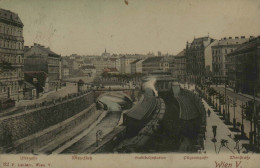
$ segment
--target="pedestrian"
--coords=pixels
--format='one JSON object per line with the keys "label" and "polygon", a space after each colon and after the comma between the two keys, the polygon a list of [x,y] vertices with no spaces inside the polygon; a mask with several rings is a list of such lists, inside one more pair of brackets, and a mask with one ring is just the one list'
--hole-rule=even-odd
{"label": "pedestrian", "polygon": [[208,117],[210,117],[211,112],[208,108]]}
{"label": "pedestrian", "polygon": [[215,140],[217,130],[217,126],[215,125],[213,125],[212,128],[213,133],[214,137]]}

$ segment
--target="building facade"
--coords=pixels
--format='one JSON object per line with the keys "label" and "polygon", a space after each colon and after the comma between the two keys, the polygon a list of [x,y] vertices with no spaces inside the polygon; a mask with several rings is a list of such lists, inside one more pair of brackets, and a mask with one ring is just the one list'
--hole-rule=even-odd
{"label": "building facade", "polygon": [[45,72],[48,76],[49,82],[49,91],[54,90],[59,88],[61,83],[61,74],[62,76],[61,69],[61,56],[57,54],[50,50],[50,48],[47,48],[39,44],[34,43],[34,46],[29,47],[31,48],[26,48],[25,54],[24,66],[24,70],[28,72],[33,71],[41,71]]}
{"label": "building facade", "polygon": [[169,67],[170,69],[169,63],[163,56],[161,57],[155,56],[157,57],[150,57],[146,59],[142,62],[143,66],[142,71],[144,72],[142,73],[148,74],[152,72],[159,72],[157,71],[165,72],[169,72]]}
{"label": "building facade", "polygon": [[206,37],[196,38],[195,37],[191,44],[187,42],[186,47],[186,55],[187,73],[189,82],[193,83],[197,82],[198,83],[205,81],[206,70],[206,66],[209,66],[211,71],[212,69],[212,51],[211,46],[215,44],[218,41],[208,36]]}
{"label": "building facade", "polygon": [[177,56],[175,56],[174,67],[174,77],[176,77],[179,81],[184,82],[186,81],[186,64],[185,49],[184,50],[177,54]]}
{"label": "building facade", "polygon": [[242,38],[236,37],[233,40],[232,37],[227,38],[223,38],[216,43],[216,44],[211,47],[212,49],[212,66],[213,82],[217,84],[219,84],[224,83],[226,75],[226,55],[232,52],[241,44],[248,41],[250,39],[243,36],[240,37]]}
{"label": "building facade", "polygon": [[24,76],[23,72],[24,56],[24,47],[23,28],[23,24],[18,15],[10,11],[6,10],[0,8],[0,99],[4,99],[9,98],[16,100],[23,99],[23,86]]}
{"label": "building facade", "polygon": [[142,62],[145,60],[139,59],[136,60],[131,63],[131,74],[135,74],[140,73],[141,75],[142,71]]}
{"label": "building facade", "polygon": [[249,40],[249,41],[244,43],[240,45],[239,46],[234,52],[227,54],[227,64],[226,62],[228,81],[229,87],[233,88],[236,92],[240,92],[253,95],[255,90],[257,92],[256,95],[257,95],[260,89],[260,37],[259,35],[258,37],[250,39]]}
{"label": "building facade", "polygon": [[92,62],[96,69],[97,73],[97,75],[98,75],[102,74],[104,69],[107,68],[115,68],[116,66],[116,60],[112,59],[113,58],[107,57],[97,56],[97,58],[96,56]]}
{"label": "building facade", "polygon": [[137,58],[128,56],[122,56],[120,59],[121,64],[120,69],[120,73],[125,74],[130,74],[131,72],[131,63],[135,61]]}

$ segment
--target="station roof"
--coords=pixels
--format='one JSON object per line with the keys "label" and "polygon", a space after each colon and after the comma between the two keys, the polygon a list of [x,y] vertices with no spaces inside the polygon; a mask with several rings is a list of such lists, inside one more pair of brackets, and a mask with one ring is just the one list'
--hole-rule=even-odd
{"label": "station roof", "polygon": [[144,119],[150,115],[156,106],[156,98],[152,96],[153,97],[145,96],[143,100],[138,104],[134,105],[131,109],[126,112],[126,115],[129,117],[136,119],[136,120],[140,120]]}

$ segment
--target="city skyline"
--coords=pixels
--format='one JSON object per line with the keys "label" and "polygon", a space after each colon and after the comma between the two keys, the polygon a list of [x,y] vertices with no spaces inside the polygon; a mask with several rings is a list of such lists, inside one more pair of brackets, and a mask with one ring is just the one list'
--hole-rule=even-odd
{"label": "city skyline", "polygon": [[35,1],[13,0],[9,1],[5,0],[1,0],[0,3],[1,8],[12,11],[18,14],[24,24],[24,33],[25,45],[32,46],[35,42],[49,47],[58,54],[65,55],[70,55],[75,53],[81,55],[100,55],[106,47],[107,52],[119,54],[124,53],[134,54],[135,53],[145,54],[160,51],[164,54],[178,54],[185,46],[187,41],[191,42],[196,37],[209,36],[216,39],[220,39],[224,37],[247,36],[258,36],[260,33],[260,22],[259,18],[260,12],[260,1],[256,0],[248,1],[206,1],[172,1],[166,0],[158,2],[153,0],[147,1],[143,1],[129,0],[127,6],[123,0],[114,0],[110,1],[102,0],[97,1],[79,0],[75,3],[67,0],[61,1],[45,1],[39,0]]}

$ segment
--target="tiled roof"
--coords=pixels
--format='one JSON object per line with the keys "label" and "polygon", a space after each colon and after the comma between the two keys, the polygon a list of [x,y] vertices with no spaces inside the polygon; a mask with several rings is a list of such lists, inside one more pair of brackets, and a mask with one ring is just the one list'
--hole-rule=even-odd
{"label": "tiled roof", "polygon": [[215,44],[212,46],[219,46],[230,45],[241,44],[246,42],[250,40],[247,38],[241,38],[243,39],[240,38],[238,39],[230,39],[220,40]]}
{"label": "tiled roof", "polygon": [[158,62],[160,61],[164,58],[162,57],[160,57],[156,56],[157,57],[150,57],[145,60],[144,61],[143,63]]}
{"label": "tiled roof", "polygon": [[133,64],[134,64],[142,60],[143,59],[138,59],[132,62],[130,63]]}
{"label": "tiled roof", "polygon": [[3,19],[17,23],[23,26],[23,24],[18,15],[18,14],[11,12],[11,11],[0,8],[0,18]]}
{"label": "tiled roof", "polygon": [[233,53],[229,53],[233,55],[234,54],[239,53],[237,52],[242,52],[247,50],[257,48],[255,47],[260,46],[260,36],[259,36],[256,38],[252,39],[248,42],[246,42],[240,45],[239,46]]}
{"label": "tiled roof", "polygon": [[185,56],[185,51],[186,53],[185,49],[183,50],[179,53],[175,56]]}
{"label": "tiled roof", "polygon": [[201,46],[206,47],[206,44],[203,42],[207,42],[209,40],[215,40],[211,38],[207,36],[208,37],[205,37],[195,38],[192,42],[190,47],[192,48],[196,47],[194,48],[199,47]]}
{"label": "tiled roof", "polygon": [[35,42],[34,46],[33,46],[30,48],[36,47],[45,52],[49,54],[50,55],[57,57],[61,57],[61,56],[52,51],[51,51],[49,47],[47,48],[39,44],[36,44]]}
{"label": "tiled roof", "polygon": [[58,56],[59,55],[54,52],[49,49],[51,48],[47,48],[40,46],[38,46],[38,47],[47,52],[49,53],[47,54],[54,55]]}
{"label": "tiled roof", "polygon": [[119,71],[115,68],[104,68],[104,71],[111,72],[117,72]]}

